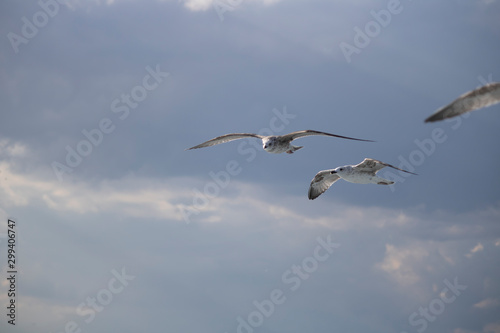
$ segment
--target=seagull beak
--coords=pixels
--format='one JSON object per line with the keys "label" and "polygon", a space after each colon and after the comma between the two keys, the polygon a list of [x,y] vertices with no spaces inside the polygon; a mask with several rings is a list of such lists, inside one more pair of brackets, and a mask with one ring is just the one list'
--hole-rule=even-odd
{"label": "seagull beak", "polygon": [[334,170],[333,170],[329,173],[333,174],[338,173]]}

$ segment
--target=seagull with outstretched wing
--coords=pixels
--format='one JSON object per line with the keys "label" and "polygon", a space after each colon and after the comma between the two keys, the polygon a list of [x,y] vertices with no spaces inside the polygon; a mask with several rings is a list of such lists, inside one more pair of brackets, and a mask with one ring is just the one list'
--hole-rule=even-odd
{"label": "seagull with outstretched wing", "polygon": [[188,150],[208,147],[227,142],[239,139],[251,137],[261,139],[262,141],[263,148],[266,152],[277,154],[285,152],[291,154],[297,150],[303,148],[303,146],[295,146],[291,144],[292,141],[301,137],[317,135],[335,137],[345,139],[361,141],[374,142],[371,140],[366,140],[349,137],[323,132],[312,130],[302,130],[279,136],[266,136],[249,133],[236,133],[223,135],[187,149]]}
{"label": "seagull with outstretched wing", "polygon": [[376,173],[385,167],[389,167],[408,173],[417,175],[413,173],[396,167],[390,164],[366,157],[362,162],[356,165],[349,165],[321,171],[317,173],[311,182],[308,193],[309,200],[314,200],[331,187],[334,183],[340,179],[343,179],[349,182],[361,184],[370,184],[389,185],[394,184],[394,182],[377,176]]}

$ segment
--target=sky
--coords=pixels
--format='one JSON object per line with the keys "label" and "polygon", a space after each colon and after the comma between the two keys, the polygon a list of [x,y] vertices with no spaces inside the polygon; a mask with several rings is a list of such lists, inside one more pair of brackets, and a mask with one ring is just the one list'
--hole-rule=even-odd
{"label": "sky", "polygon": [[[500,81],[500,1],[492,0],[411,1],[241,0],[113,0],[103,1],[63,0],[3,1],[0,5],[0,275],[0,332],[146,332],[268,333],[282,332],[423,333],[500,333],[500,156],[494,143],[500,141],[500,104],[442,122],[424,123],[425,118],[460,95],[486,83]],[[318,171],[361,162],[368,156],[418,174],[409,175],[385,168],[378,173],[397,182],[392,186],[362,185],[339,181],[313,202],[307,198],[308,185]],[[246,139],[198,150],[185,149],[226,133],[284,134],[306,128],[375,141],[363,142],[315,136],[293,142],[305,148],[291,154],[266,154],[258,140]],[[15,230],[15,279],[8,272],[9,229]],[[14,299],[15,315],[7,307]]]}

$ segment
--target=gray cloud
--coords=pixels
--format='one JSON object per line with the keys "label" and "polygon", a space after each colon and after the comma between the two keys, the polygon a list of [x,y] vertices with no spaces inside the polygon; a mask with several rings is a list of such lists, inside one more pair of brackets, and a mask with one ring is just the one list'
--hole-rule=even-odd
{"label": "gray cloud", "polygon": [[[355,26],[363,28],[373,17],[369,12],[386,9],[388,2],[312,2],[280,1],[270,6],[246,1],[220,21],[215,10],[193,11],[176,1],[117,1],[113,2],[74,2],[58,11],[16,54],[6,34],[22,34],[23,16],[30,20],[42,9],[38,3],[5,2],[0,10],[1,52],[0,106],[0,218],[15,217],[19,220],[20,292],[19,331],[63,331],[69,321],[84,331],[173,331],[236,332],[241,318],[246,321],[278,289],[287,298],[253,331],[272,332],[290,331],[416,332],[425,325],[418,309],[438,306],[447,280],[468,286],[434,321],[426,320],[426,332],[485,332],[497,330],[499,230],[498,154],[492,149],[499,138],[497,108],[492,107],[443,124],[423,125],[424,116],[489,79],[498,81],[498,5],[493,4],[401,2],[404,9],[347,64],[338,43],[353,42]],[[289,156],[268,154],[256,148],[249,154],[238,153],[239,141],[192,152],[186,148],[227,132],[256,132],[270,127],[270,119],[283,109],[294,115],[282,132],[313,129],[378,141],[365,143],[316,137],[300,139],[305,148]],[[395,188],[339,183],[313,203],[306,198],[309,182],[318,170],[360,162],[366,156],[414,169],[419,175],[400,179]],[[115,129],[93,139],[101,142],[59,182],[51,163],[66,164],[67,146],[77,151],[87,137],[81,131],[101,130],[101,120],[110,118]],[[124,111],[113,112],[113,102],[142,91],[149,66],[170,73],[136,105],[123,120]],[[294,291],[282,277],[295,265],[314,265],[309,278],[299,278],[300,287]],[[323,262],[313,258],[318,239],[329,236],[341,245]],[[213,176],[226,171],[228,161],[235,161],[242,170],[220,186]],[[113,272],[124,270],[134,278],[120,292]],[[181,209],[196,209],[187,225]],[[89,297],[97,299],[97,310],[86,306]],[[205,196],[204,204],[196,205],[197,192]],[[1,284],[0,300],[6,302],[5,284]],[[0,327],[10,330],[3,319]],[[0,256],[4,273],[5,257]]]}

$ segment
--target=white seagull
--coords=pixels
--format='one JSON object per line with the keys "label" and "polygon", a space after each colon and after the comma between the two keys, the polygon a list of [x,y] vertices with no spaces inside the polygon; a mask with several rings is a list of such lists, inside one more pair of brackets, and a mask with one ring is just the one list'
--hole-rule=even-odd
{"label": "white seagull", "polygon": [[249,133],[236,133],[223,135],[210,140],[190,148],[186,149],[187,150],[209,147],[215,145],[239,139],[250,137],[258,138],[262,140],[263,149],[267,152],[277,154],[285,152],[291,154],[295,151],[304,147],[302,146],[295,146],[290,143],[295,139],[307,136],[318,135],[336,137],[346,139],[362,141],[373,142],[372,140],[367,140],[354,138],[338,135],[312,130],[302,130],[279,136],[266,136]]}
{"label": "white seagull", "polygon": [[394,184],[394,182],[380,177],[376,175],[377,172],[387,166],[404,172],[416,175],[416,174],[396,167],[392,165],[370,158],[365,158],[362,162],[356,165],[349,165],[321,171],[317,173],[311,182],[308,193],[309,200],[313,200],[323,193],[341,178],[349,182],[363,184],[370,184],[389,185]]}
{"label": "white seagull", "polygon": [[475,110],[495,104],[500,102],[500,82],[490,83],[474,90],[468,92],[462,95],[448,105],[441,108],[425,120],[425,122],[433,122],[457,116],[467,112]]}

